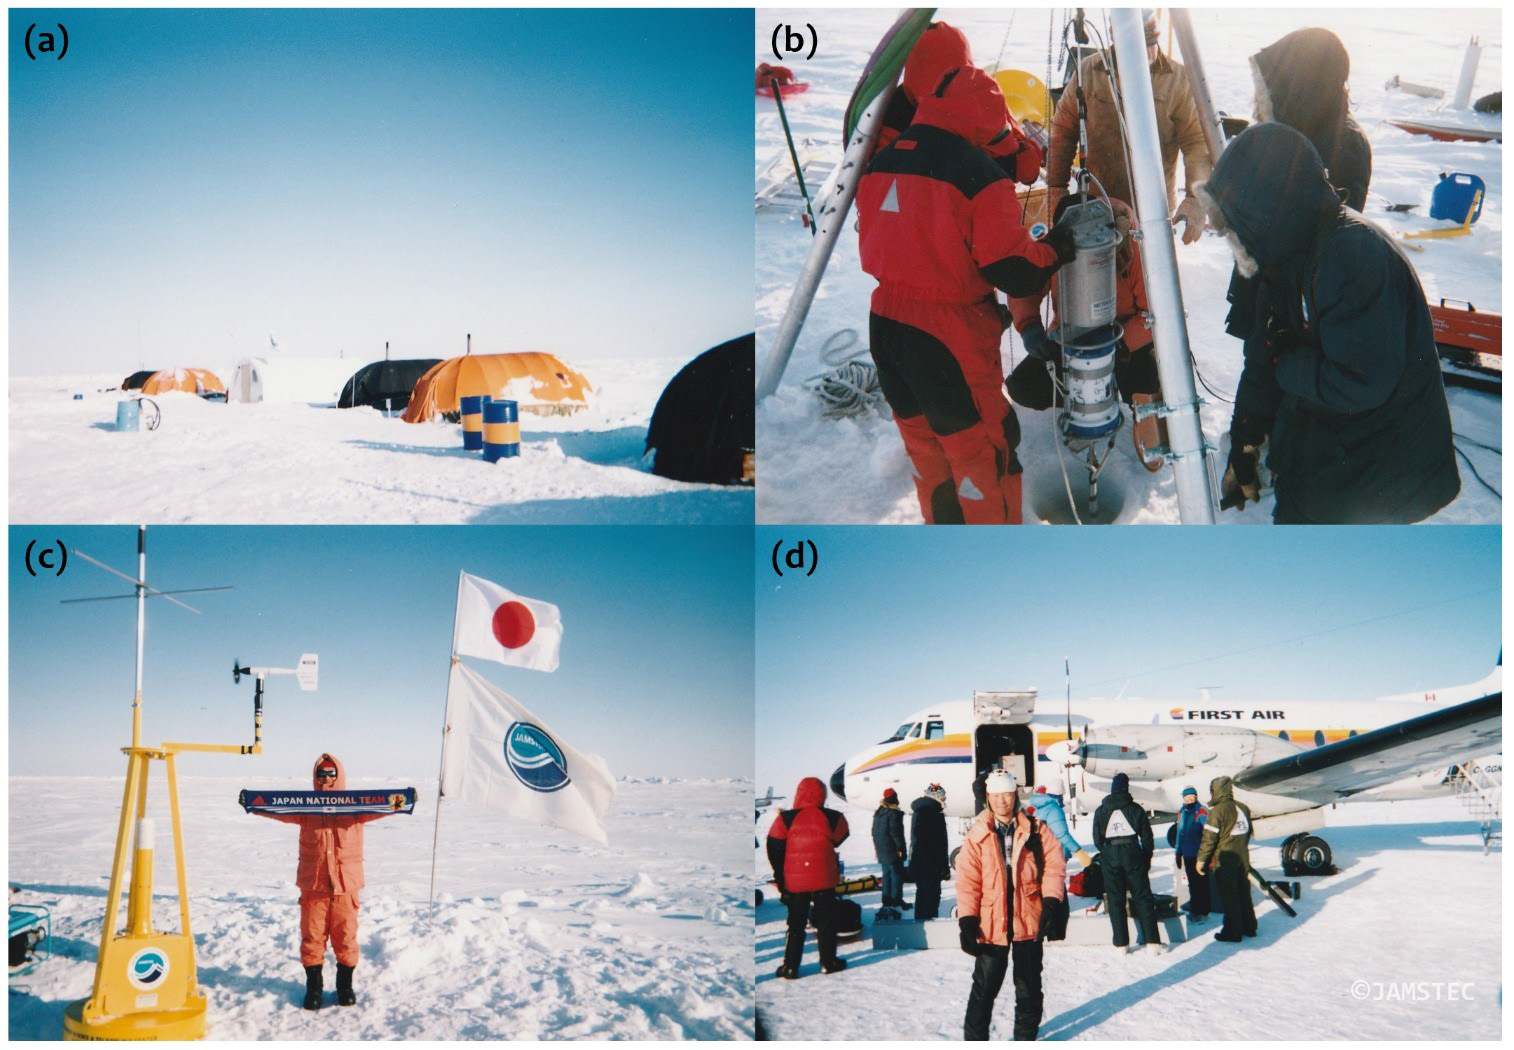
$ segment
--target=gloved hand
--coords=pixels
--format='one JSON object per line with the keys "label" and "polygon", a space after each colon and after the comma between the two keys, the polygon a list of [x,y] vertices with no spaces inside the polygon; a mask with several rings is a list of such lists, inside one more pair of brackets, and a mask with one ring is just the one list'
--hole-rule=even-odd
{"label": "gloved hand", "polygon": [[1172,217],[1173,224],[1184,222],[1182,241],[1186,245],[1199,240],[1206,227],[1205,212],[1199,201],[1194,196],[1185,196]]}
{"label": "gloved hand", "polygon": [[1064,898],[1043,898],[1038,936],[1055,941],[1063,940],[1066,934],[1067,914],[1067,905]]}
{"label": "gloved hand", "polygon": [[1001,331],[1009,329],[1012,325],[1013,321],[1013,315],[1008,305],[994,296],[993,299],[993,304],[998,316],[1001,327]]}
{"label": "gloved hand", "polygon": [[959,918],[959,934],[961,947],[964,952],[974,957],[979,956],[982,952],[982,946],[978,940],[981,928],[979,916],[965,916]]}
{"label": "gloved hand", "polygon": [[1049,361],[1054,359],[1055,350],[1048,338],[1044,325],[1040,319],[1036,318],[1019,334],[1027,352],[1031,357],[1041,361]]}
{"label": "gloved hand", "polygon": [[1228,465],[1222,481],[1222,497],[1220,506],[1222,510],[1243,509],[1247,500],[1259,501],[1260,485],[1258,474],[1259,446],[1236,443],[1233,439]]}
{"label": "gloved hand", "polygon": [[1075,235],[1072,225],[1060,225],[1052,228],[1045,236],[1044,243],[1052,247],[1056,253],[1059,267],[1073,260],[1076,254]]}
{"label": "gloved hand", "polygon": [[1073,854],[1073,858],[1077,860],[1086,870],[1092,863],[1092,859],[1084,850],[1080,848]]}

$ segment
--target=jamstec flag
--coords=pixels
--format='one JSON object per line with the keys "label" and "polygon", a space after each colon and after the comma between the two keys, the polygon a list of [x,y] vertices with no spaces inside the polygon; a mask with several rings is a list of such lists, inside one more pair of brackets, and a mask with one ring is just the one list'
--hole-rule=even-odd
{"label": "jamstec flag", "polygon": [[608,845],[603,819],[615,795],[614,779],[601,757],[575,751],[526,708],[462,663],[455,660],[450,674],[441,773],[441,795],[488,806],[526,820],[571,830]]}
{"label": "jamstec flag", "polygon": [[558,608],[550,603],[520,596],[495,583],[461,572],[455,618],[453,651],[458,654],[494,660],[502,663],[550,672],[557,668],[562,629]]}

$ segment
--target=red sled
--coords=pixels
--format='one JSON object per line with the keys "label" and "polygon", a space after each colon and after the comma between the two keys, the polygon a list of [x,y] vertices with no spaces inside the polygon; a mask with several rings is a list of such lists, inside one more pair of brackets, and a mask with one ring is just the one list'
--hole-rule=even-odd
{"label": "red sled", "polygon": [[1436,344],[1440,357],[1443,376],[1448,383],[1468,386],[1501,394],[1502,361],[1501,350],[1501,314],[1477,310],[1470,302],[1441,298],[1439,305],[1429,305]]}
{"label": "red sled", "polygon": [[[779,92],[782,97],[788,97],[805,92],[810,86],[808,82],[801,82],[779,83]],[[773,91],[771,85],[758,85],[756,89],[756,94],[763,97],[773,98]]]}

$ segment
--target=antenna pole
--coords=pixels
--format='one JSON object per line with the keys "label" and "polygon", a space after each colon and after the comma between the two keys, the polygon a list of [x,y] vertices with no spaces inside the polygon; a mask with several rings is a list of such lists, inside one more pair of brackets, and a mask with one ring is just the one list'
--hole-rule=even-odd
{"label": "antenna pole", "polygon": [[1064,656],[1064,670],[1066,685],[1066,707],[1067,719],[1066,740],[1072,741],[1072,734],[1070,718],[1070,662],[1069,658]]}
{"label": "antenna pole", "polygon": [[135,691],[132,706],[132,748],[141,748],[141,703],[143,688],[143,673],[145,630],[146,575],[145,524],[140,524],[138,534],[138,556],[139,562],[136,585],[137,607],[137,629],[135,675]]}

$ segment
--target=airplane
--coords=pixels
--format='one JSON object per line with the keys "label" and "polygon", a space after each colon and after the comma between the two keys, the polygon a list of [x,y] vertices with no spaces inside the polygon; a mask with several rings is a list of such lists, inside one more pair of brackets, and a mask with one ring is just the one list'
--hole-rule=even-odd
{"label": "airplane", "polygon": [[945,815],[969,820],[977,814],[974,778],[991,767],[1014,771],[1027,802],[1037,784],[1063,784],[1068,819],[1091,815],[1117,773],[1128,774],[1131,794],[1159,824],[1176,817],[1184,786],[1195,786],[1204,797],[1214,776],[1232,776],[1236,797],[1252,808],[1254,838],[1283,838],[1283,869],[1290,874],[1323,874],[1333,870],[1329,844],[1311,833],[1325,827],[1326,808],[1342,802],[1411,800],[1451,795],[1473,781],[1482,792],[1501,793],[1501,655],[1491,675],[1469,685],[1367,701],[1216,702],[1207,690],[1198,704],[1132,700],[1080,701],[1069,711],[1036,711],[1036,690],[975,691],[973,700],[945,702],[910,714],[888,738],[849,757],[830,777],[831,792],[853,806],[872,807],[891,786],[902,800],[917,797],[933,781],[946,787]]}

